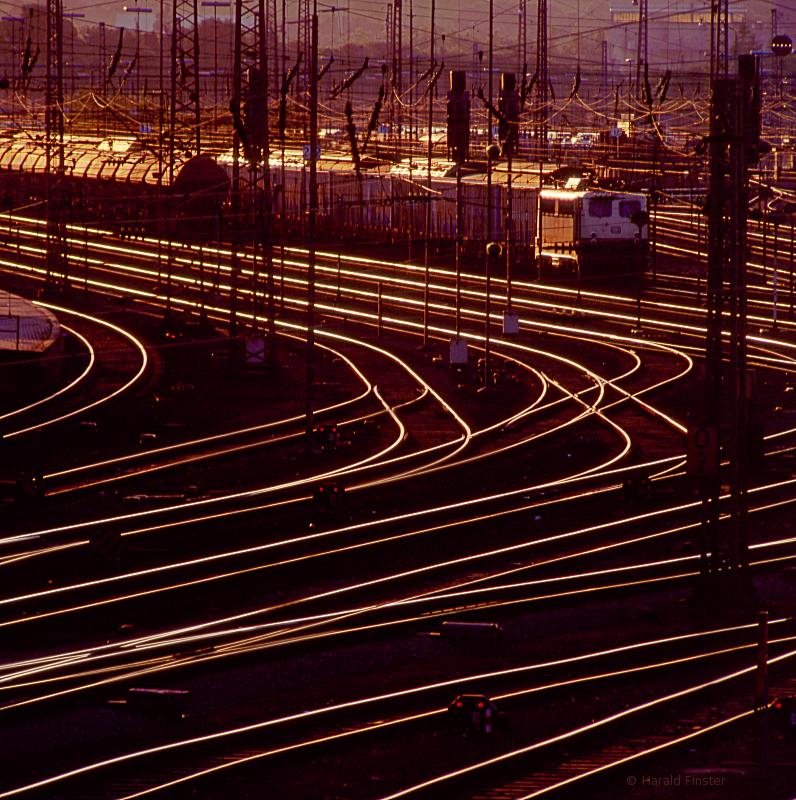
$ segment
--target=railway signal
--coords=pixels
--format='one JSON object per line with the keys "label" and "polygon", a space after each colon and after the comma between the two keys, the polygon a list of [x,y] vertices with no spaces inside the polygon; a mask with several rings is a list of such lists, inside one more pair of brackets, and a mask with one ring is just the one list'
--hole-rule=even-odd
{"label": "railway signal", "polygon": [[330,513],[339,510],[343,505],[345,494],[345,488],[340,484],[333,481],[327,481],[319,484],[315,489],[313,495],[314,504],[317,510],[322,513]]}
{"label": "railway signal", "polygon": [[248,71],[246,88],[244,98],[242,117],[242,121],[248,145],[259,149],[263,147],[267,138],[266,127],[268,123],[266,104],[265,77],[260,69],[251,66]]}
{"label": "railway signal", "polygon": [[450,90],[447,97],[447,141],[449,156],[458,166],[467,161],[469,153],[470,125],[470,98],[466,86],[466,76],[464,71],[452,70],[450,74]]}
{"label": "railway signal", "polygon": [[448,713],[454,721],[465,727],[485,733],[492,733],[498,713],[497,706],[484,694],[459,694],[448,707]]}
{"label": "railway signal", "polygon": [[519,94],[516,88],[516,78],[513,73],[503,72],[501,76],[501,81],[498,102],[498,136],[501,147],[501,156],[508,157],[515,155],[518,141],[518,126],[520,107],[520,101]]}
{"label": "railway signal", "polygon": [[689,429],[687,437],[687,458],[686,467],[688,475],[697,478],[716,479],[718,475],[719,459],[718,430],[716,426],[706,425],[699,425]]}
{"label": "railway signal", "polygon": [[771,43],[771,52],[777,56],[785,56],[790,55],[793,49],[792,38],[787,35],[781,34],[773,37]]}
{"label": "railway signal", "polygon": [[324,451],[335,450],[339,442],[339,431],[336,425],[332,424],[317,425],[313,430],[314,445],[317,450]]}

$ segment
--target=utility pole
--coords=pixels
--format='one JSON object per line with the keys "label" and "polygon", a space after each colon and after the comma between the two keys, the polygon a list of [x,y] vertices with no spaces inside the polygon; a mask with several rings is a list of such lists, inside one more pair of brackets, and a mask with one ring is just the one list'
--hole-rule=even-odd
{"label": "utility pole", "polygon": [[63,12],[61,0],[48,0],[46,20],[47,35],[45,107],[46,172],[47,180],[46,221],[46,283],[48,288],[52,288],[54,271],[60,281],[65,285],[67,280],[66,269],[67,264],[66,247],[60,216],[61,194],[61,182],[64,176],[63,57]]}
{"label": "utility pole", "polygon": [[273,80],[273,96],[278,96],[281,82],[280,55],[278,29],[278,17],[277,0],[272,0],[270,8],[270,16],[272,23],[272,40],[271,44],[272,50],[272,62],[273,66],[272,70]]}
{"label": "utility pole", "polygon": [[466,87],[466,72],[452,70],[450,74],[450,88],[447,99],[447,142],[449,154],[456,167],[456,229],[455,252],[455,333],[450,343],[450,357],[449,361],[452,366],[465,366],[468,360],[467,343],[461,336],[461,256],[463,225],[462,166],[468,159],[469,151],[470,99]]}
{"label": "utility pole", "polygon": [[606,103],[610,98],[609,92],[608,71],[608,41],[604,39],[601,43],[601,94]]}
{"label": "utility pole", "polygon": [[[409,102],[410,106],[413,110],[409,122],[409,137],[412,142],[416,134],[416,121],[414,117],[414,21],[413,0],[409,0],[409,70],[408,79],[410,88],[409,95]],[[410,248],[411,246],[411,237],[410,239]],[[410,160],[410,164],[414,162]]]}
{"label": "utility pole", "polygon": [[635,79],[636,87],[636,99],[645,106],[644,99],[645,88],[649,77],[648,64],[648,0],[637,0],[638,3],[639,15],[637,41],[636,64],[636,75]]}
{"label": "utility pole", "polygon": [[[776,87],[776,95],[779,100],[782,100],[783,90],[783,72],[784,60],[781,56],[774,59],[774,83]],[[778,26],[778,11],[774,7],[771,11],[771,50],[776,53],[777,40],[779,35]]]}
{"label": "utility pole", "polygon": [[[99,22],[99,60],[98,71],[97,88],[103,96],[106,83],[107,57],[106,34],[106,24],[103,22]],[[162,158],[161,163],[162,166]]]}
{"label": "utility pole", "polygon": [[536,89],[537,99],[537,119],[536,132],[540,163],[544,158],[547,152],[547,140],[549,105],[549,81],[548,42],[548,19],[547,0],[538,0],[537,15],[537,60],[536,65],[537,85]]}
{"label": "utility pole", "polygon": [[141,94],[141,49],[140,45],[141,35],[140,20],[141,14],[151,14],[153,9],[136,5],[130,5],[123,8],[124,12],[135,14],[136,18],[136,29],[135,48],[133,64],[135,65],[135,92],[138,98],[138,102],[140,102]]}
{"label": "utility pole", "polygon": [[316,231],[318,200],[317,173],[318,125],[318,25],[317,0],[313,0],[313,9],[311,23],[311,44],[309,61],[310,83],[309,110],[309,143],[310,147],[309,170],[309,203],[307,232],[308,256],[307,289],[307,306],[306,325],[307,329],[306,352],[305,429],[308,451],[312,451],[313,439],[313,396],[315,345],[315,273],[316,251]]}
{"label": "utility pole", "polygon": [[[158,238],[158,283],[161,284],[164,242],[164,231],[167,227],[164,212],[164,173],[166,149],[166,108],[165,41],[165,18],[166,0],[160,0],[159,4],[158,37],[158,85],[159,89],[158,150],[158,159],[159,163],[158,178],[157,212],[158,220],[157,226]],[[166,243],[166,298],[165,316],[168,320],[171,315],[172,246],[172,240],[170,235]]]}
{"label": "utility pole", "polygon": [[492,269],[497,260],[497,252],[500,246],[493,246],[494,233],[493,228],[493,199],[492,194],[494,157],[496,148],[492,147],[493,105],[494,34],[494,0],[489,0],[489,28],[487,94],[488,98],[487,119],[487,165],[486,188],[487,240],[488,244],[485,261],[485,310],[483,388],[489,388],[491,368],[490,360],[491,352],[490,324],[491,302],[491,285]]}
{"label": "utility pole", "polygon": [[400,97],[402,85],[402,0],[393,0],[392,9],[392,60],[390,90],[390,99],[391,133],[394,138],[395,148],[395,160],[398,161],[400,156],[401,128],[401,110]]}
{"label": "utility pole", "polygon": [[424,286],[423,309],[423,348],[428,347],[429,339],[429,311],[430,275],[429,254],[431,232],[432,174],[432,166],[433,144],[432,138],[433,118],[433,101],[435,81],[434,72],[436,67],[435,56],[435,0],[431,0],[430,15],[430,74],[428,86],[427,152],[427,181],[424,250]]}
{"label": "utility pole", "polygon": [[507,167],[505,228],[506,288],[506,307],[503,317],[503,335],[513,335],[519,332],[519,317],[513,309],[512,283],[513,239],[514,220],[513,215],[513,159],[518,148],[519,134],[520,99],[516,86],[516,79],[514,73],[502,73],[499,98],[499,107],[500,117],[498,127],[501,154],[506,157]]}

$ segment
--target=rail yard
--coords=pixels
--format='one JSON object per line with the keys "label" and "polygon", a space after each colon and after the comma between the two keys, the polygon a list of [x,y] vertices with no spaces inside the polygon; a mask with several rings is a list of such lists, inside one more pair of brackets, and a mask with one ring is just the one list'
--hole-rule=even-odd
{"label": "rail yard", "polygon": [[[773,30],[765,52],[740,48],[740,24],[724,1],[676,18],[710,32],[707,66],[650,84],[646,25],[656,23],[644,0],[626,12],[638,51],[609,70],[607,37],[601,70],[549,70],[546,2],[539,0],[535,54],[521,38],[495,53],[491,0],[488,43],[465,58],[435,30],[434,3],[422,37],[399,0],[389,4],[388,51],[369,65],[318,42],[318,3],[297,3],[295,32],[286,35],[286,6],[237,1],[229,10],[232,51],[218,59],[218,4],[212,4],[216,62],[200,70],[197,4],[174,0],[171,33],[137,32],[134,56],[122,33],[84,75],[64,55],[64,8],[53,0],[45,9],[47,72],[36,66],[34,13],[21,19],[0,144],[0,718],[0,798],[94,800],[161,798],[341,800],[563,798],[793,800],[796,778],[796,386],[794,101],[788,36]],[[423,57],[401,32],[429,40]]]}

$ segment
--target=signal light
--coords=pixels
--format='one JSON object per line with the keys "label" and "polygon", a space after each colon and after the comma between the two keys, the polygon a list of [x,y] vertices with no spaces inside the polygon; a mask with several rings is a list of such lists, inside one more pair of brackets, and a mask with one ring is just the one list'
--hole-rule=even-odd
{"label": "signal light", "polygon": [[778,56],[787,56],[793,51],[793,45],[790,36],[783,34],[781,34],[774,37],[771,42],[771,49],[772,53]]}
{"label": "signal light", "polygon": [[480,694],[462,694],[457,696],[448,707],[448,711],[456,722],[486,733],[491,733],[497,716],[497,707],[487,696]]}
{"label": "signal light", "polygon": [[501,257],[503,251],[502,246],[499,242],[491,242],[486,245],[486,254],[489,258],[496,259]]}
{"label": "signal light", "polygon": [[313,499],[317,510],[322,513],[326,513],[335,511],[341,508],[345,499],[345,490],[340,484],[333,482],[324,482],[316,485],[313,495]]}
{"label": "signal light", "polygon": [[334,450],[337,446],[339,442],[339,433],[336,424],[322,424],[313,428],[313,444],[315,448],[323,451]]}

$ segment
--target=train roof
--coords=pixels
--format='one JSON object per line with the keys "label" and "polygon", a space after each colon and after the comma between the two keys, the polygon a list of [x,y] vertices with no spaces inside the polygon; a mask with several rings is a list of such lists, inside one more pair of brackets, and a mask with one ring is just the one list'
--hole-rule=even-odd
{"label": "train roof", "polygon": [[[70,177],[154,185],[169,183],[167,170],[162,169],[157,152],[141,140],[134,137],[100,137],[65,135],[63,141],[65,174]],[[42,134],[27,132],[0,137],[0,170],[38,174],[45,174],[47,165],[47,153],[46,140]],[[187,156],[178,159],[175,168],[175,177],[191,157]]]}
{"label": "train roof", "polygon": [[543,188],[542,193],[546,198],[553,199],[567,199],[589,197],[613,197],[620,198],[625,197],[642,198],[646,199],[646,195],[641,192],[619,191],[592,187],[590,188],[572,190],[557,188]]}
{"label": "train roof", "polygon": [[[521,161],[514,161],[512,165],[511,177],[513,185],[519,188],[539,188],[540,180],[544,183],[557,165],[552,163],[542,163],[540,171],[539,165]],[[393,165],[390,171],[392,175],[409,178],[416,182],[423,183],[428,173],[428,161],[424,158],[405,159]],[[486,161],[472,161],[463,165],[462,177],[463,183],[474,184],[486,183]],[[454,181],[456,174],[456,164],[450,160],[432,159],[431,166],[431,176],[433,181]],[[507,162],[502,160],[493,164],[492,173],[492,182],[498,185],[507,185],[509,175]]]}
{"label": "train roof", "polygon": [[[304,151],[293,148],[285,149],[284,157],[280,148],[271,149],[269,160],[269,165],[272,170],[280,169],[282,165],[291,170],[306,168],[309,162],[304,155]],[[321,156],[316,162],[317,170],[323,172],[353,172],[353,163],[351,157],[335,153],[326,154],[322,152]],[[360,170],[366,172],[386,172],[389,168],[389,162],[366,155],[360,159]],[[231,168],[234,160],[234,153],[231,148],[215,155],[217,162],[226,168]],[[245,159],[241,153],[240,164],[245,167]]]}

